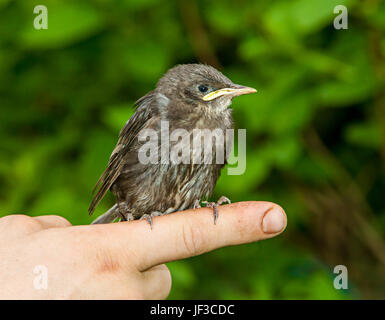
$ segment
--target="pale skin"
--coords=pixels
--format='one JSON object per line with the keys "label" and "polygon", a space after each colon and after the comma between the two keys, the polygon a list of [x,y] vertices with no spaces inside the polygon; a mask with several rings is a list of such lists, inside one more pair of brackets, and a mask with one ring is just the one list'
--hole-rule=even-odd
{"label": "pale skin", "polygon": [[[217,248],[268,239],[276,236],[284,230],[287,222],[286,215],[281,206],[268,202],[249,201],[231,204],[219,207],[219,218],[214,226],[212,209],[208,208],[193,209],[154,218],[152,231],[145,220],[99,225],[73,226],[65,219],[59,216],[49,215],[34,217],[23,215],[12,215],[0,218],[0,299],[166,299],[171,289],[171,275],[165,263],[198,255],[211,251]],[[34,268],[40,265],[46,266],[48,274],[47,289],[37,290],[34,286]]]}

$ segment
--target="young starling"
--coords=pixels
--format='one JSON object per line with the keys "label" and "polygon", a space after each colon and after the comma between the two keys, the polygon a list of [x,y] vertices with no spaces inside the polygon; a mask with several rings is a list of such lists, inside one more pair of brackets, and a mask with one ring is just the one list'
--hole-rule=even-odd
{"label": "young starling", "polygon": [[[127,122],[120,133],[118,142],[112,153],[107,167],[99,179],[94,189],[97,191],[89,207],[90,215],[109,189],[117,197],[117,203],[105,213],[92,223],[109,223],[120,217],[122,220],[145,219],[152,225],[152,217],[199,206],[200,200],[209,197],[213,190],[222,168],[225,163],[215,163],[215,155],[218,150],[212,150],[212,163],[187,162],[177,163],[157,159],[146,163],[140,160],[141,147],[146,143],[139,138],[144,129],[150,129],[160,137],[162,124],[167,123],[171,134],[174,130],[183,129],[189,136],[185,144],[189,159],[197,152],[192,142],[194,129],[207,129],[212,130],[219,129],[224,131],[233,127],[230,105],[235,96],[257,92],[255,89],[235,84],[221,73],[211,66],[200,64],[187,64],[176,66],[169,70],[158,82],[155,90],[150,92],[135,103],[137,108],[135,113]],[[217,204],[205,201],[206,205],[214,209],[214,224],[218,215],[216,205],[230,200],[222,196]],[[169,144],[171,149],[178,141],[170,140]],[[162,140],[155,146],[159,151],[162,147]]]}

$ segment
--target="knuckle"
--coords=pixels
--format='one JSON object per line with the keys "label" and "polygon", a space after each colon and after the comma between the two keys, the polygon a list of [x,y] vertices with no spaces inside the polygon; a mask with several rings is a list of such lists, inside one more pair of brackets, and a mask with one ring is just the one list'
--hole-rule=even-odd
{"label": "knuckle", "polygon": [[63,226],[71,226],[72,224],[65,218],[61,216],[57,215],[52,215],[52,218],[54,218],[58,224],[59,224]]}
{"label": "knuckle", "polygon": [[169,269],[165,266],[163,272],[161,289],[160,298],[163,299],[167,298],[170,293],[172,285],[172,279],[171,274]]}
{"label": "knuckle", "polygon": [[183,225],[182,232],[182,240],[183,246],[188,255],[192,256],[194,255],[198,255],[206,251],[204,249],[205,247],[205,239],[202,232],[201,233],[201,228],[199,228],[199,226],[192,225],[191,223],[188,223]]}
{"label": "knuckle", "polygon": [[138,291],[133,294],[134,293],[130,292],[125,293],[125,298],[126,300],[128,296],[129,299],[138,300],[144,300],[149,299],[149,297],[145,297],[147,296],[142,292]]}
{"label": "knuckle", "polygon": [[24,215],[19,214],[15,215],[10,215],[3,218],[2,217],[2,222],[7,224],[10,228],[15,228],[19,230],[20,232],[24,233],[28,233],[40,230],[42,227],[40,222],[36,220],[31,217]]}
{"label": "knuckle", "polygon": [[[151,269],[152,276],[147,279],[147,286],[141,288],[143,292],[146,299],[165,299],[169,295],[171,288],[172,281],[170,272],[168,268],[164,265],[159,265],[152,268]],[[151,280],[151,284],[148,286],[148,280]]]}
{"label": "knuckle", "polygon": [[25,220],[30,218],[30,217],[25,215],[19,214],[11,214],[13,215],[8,215],[1,218],[2,223],[3,222],[12,223],[21,222]]}
{"label": "knuckle", "polygon": [[134,281],[132,281],[130,286],[125,285],[123,284],[125,283],[120,281],[116,291],[116,295],[117,295],[116,299],[133,300],[142,300],[151,299],[151,297],[149,297],[145,294],[145,290],[146,291],[144,287],[138,283]]}

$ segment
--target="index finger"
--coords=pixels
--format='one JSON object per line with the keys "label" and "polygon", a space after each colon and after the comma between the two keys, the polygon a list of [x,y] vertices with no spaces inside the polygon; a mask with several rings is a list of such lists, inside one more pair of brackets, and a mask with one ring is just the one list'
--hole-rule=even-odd
{"label": "index finger", "polygon": [[104,244],[111,247],[110,253],[122,254],[122,250],[128,250],[135,253],[136,265],[141,272],[156,265],[197,255],[225,246],[247,243],[270,238],[276,236],[285,229],[287,221],[286,215],[282,208],[274,203],[251,201],[236,203],[218,207],[219,217],[216,224],[213,223],[213,211],[209,208],[193,209],[153,218],[153,226],[152,230],[146,221],[134,221],[98,226],[105,229],[108,240],[104,239]]}

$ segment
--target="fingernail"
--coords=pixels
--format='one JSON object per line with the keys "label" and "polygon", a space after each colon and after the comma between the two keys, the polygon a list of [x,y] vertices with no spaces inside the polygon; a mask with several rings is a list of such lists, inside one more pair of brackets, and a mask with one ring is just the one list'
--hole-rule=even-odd
{"label": "fingernail", "polygon": [[264,216],[262,224],[264,234],[265,233],[275,233],[279,232],[284,228],[285,224],[285,219],[283,211],[278,207],[271,207],[273,208],[268,209]]}

